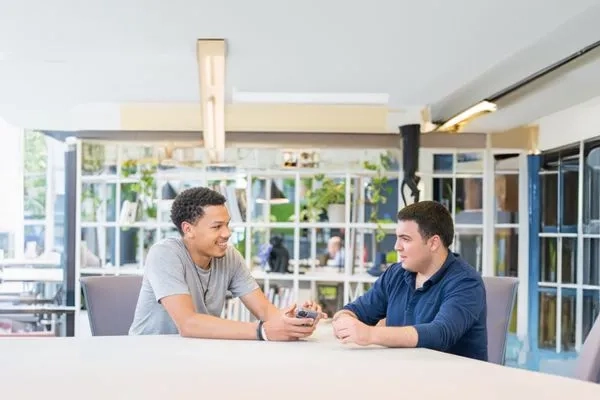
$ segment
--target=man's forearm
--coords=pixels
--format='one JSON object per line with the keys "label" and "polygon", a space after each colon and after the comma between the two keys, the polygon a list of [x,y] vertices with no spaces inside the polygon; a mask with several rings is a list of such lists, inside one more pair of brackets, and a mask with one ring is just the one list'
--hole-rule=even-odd
{"label": "man's forearm", "polygon": [[257,324],[255,323],[228,320],[204,314],[194,314],[188,318],[185,322],[179,329],[181,336],[188,337],[214,339],[226,339],[249,340],[257,339]]}
{"label": "man's forearm", "polygon": [[412,348],[417,346],[418,342],[418,334],[416,329],[412,326],[398,327],[378,327],[372,327],[371,340],[372,344],[389,347],[395,347]]}
{"label": "man's forearm", "polygon": [[282,311],[273,305],[274,304],[269,303],[267,308],[262,319],[266,321],[277,318],[280,316]]}

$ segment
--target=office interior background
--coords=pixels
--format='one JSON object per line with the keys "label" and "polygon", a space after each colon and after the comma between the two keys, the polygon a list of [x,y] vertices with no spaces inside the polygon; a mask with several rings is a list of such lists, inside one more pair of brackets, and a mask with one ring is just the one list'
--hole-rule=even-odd
{"label": "office interior background", "polygon": [[[385,1],[365,8],[339,1],[285,5],[272,1],[227,6],[209,2],[155,3],[148,5],[111,1],[84,6],[36,2],[36,12],[29,15],[21,4],[0,5],[0,174],[5,192],[0,210],[0,306],[53,305],[53,311],[0,315],[0,334],[87,335],[80,276],[142,274],[146,252],[159,239],[178,234],[168,216],[174,196],[188,186],[209,186],[225,194],[232,219],[232,245],[236,246],[271,300],[279,306],[316,297],[330,313],[366,291],[384,268],[395,262],[395,214],[414,198],[404,185],[406,157],[417,160],[419,199],[441,201],[452,213],[457,228],[453,248],[484,276],[518,276],[519,286],[509,330],[507,365],[567,376],[600,310],[600,55],[597,25],[600,9],[596,1],[533,1],[523,2],[447,2]],[[264,255],[271,246],[286,249],[290,259],[284,269],[273,270]],[[328,240],[340,236],[345,250],[341,264],[326,258]],[[419,125],[420,147],[411,149],[403,145],[402,127]],[[222,312],[225,318],[248,319],[250,314],[233,298]]]}

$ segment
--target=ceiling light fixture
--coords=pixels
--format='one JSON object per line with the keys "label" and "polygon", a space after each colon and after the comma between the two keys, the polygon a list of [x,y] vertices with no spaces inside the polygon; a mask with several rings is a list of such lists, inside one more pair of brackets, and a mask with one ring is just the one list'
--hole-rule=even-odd
{"label": "ceiling light fixture", "polygon": [[473,119],[487,113],[495,112],[498,109],[496,104],[486,100],[484,100],[469,108],[463,111],[450,119],[435,129],[437,131],[457,131],[463,125],[467,123]]}
{"label": "ceiling light fixture", "polygon": [[225,94],[225,57],[226,49],[225,40],[219,39],[209,39],[207,40],[198,40],[197,45],[197,53],[200,78],[201,106],[202,105],[203,136],[205,147],[208,153],[209,163],[222,163],[224,160],[225,144],[225,118],[224,116],[225,104],[224,98]]}

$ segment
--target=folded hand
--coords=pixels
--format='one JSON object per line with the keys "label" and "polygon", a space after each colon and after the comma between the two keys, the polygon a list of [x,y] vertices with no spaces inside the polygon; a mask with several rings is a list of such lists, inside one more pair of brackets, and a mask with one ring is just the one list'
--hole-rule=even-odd
{"label": "folded hand", "polygon": [[340,314],[340,316],[333,321],[332,324],[334,331],[334,335],[343,343],[355,343],[363,346],[372,344],[372,334],[373,328],[365,324],[353,317],[348,315]]}

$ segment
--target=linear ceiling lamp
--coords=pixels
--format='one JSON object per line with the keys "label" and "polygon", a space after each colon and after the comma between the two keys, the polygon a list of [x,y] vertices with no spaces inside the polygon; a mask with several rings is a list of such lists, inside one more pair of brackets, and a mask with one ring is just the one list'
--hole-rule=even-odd
{"label": "linear ceiling lamp", "polygon": [[224,162],[225,154],[225,76],[226,54],[226,43],[224,39],[201,39],[197,41],[197,58],[199,71],[202,115],[204,144],[208,154],[209,163],[214,164],[218,164]]}
{"label": "linear ceiling lamp", "polygon": [[482,115],[493,112],[497,111],[497,104],[484,100],[469,108],[461,112],[444,123],[435,129],[437,131],[451,131],[455,132],[459,130],[462,126],[476,118]]}
{"label": "linear ceiling lamp", "polygon": [[440,131],[451,131],[455,132],[461,129],[464,125],[480,115],[496,111],[498,106],[505,107],[511,104],[516,104],[518,98],[527,94],[527,93],[537,89],[533,84],[543,78],[547,82],[560,76],[562,70],[567,66],[576,67],[575,60],[584,63],[591,57],[595,57],[594,53],[600,49],[600,39],[593,43],[584,47],[553,63],[537,71],[491,95],[487,96],[485,100],[462,112],[449,120],[438,126],[435,130]]}

